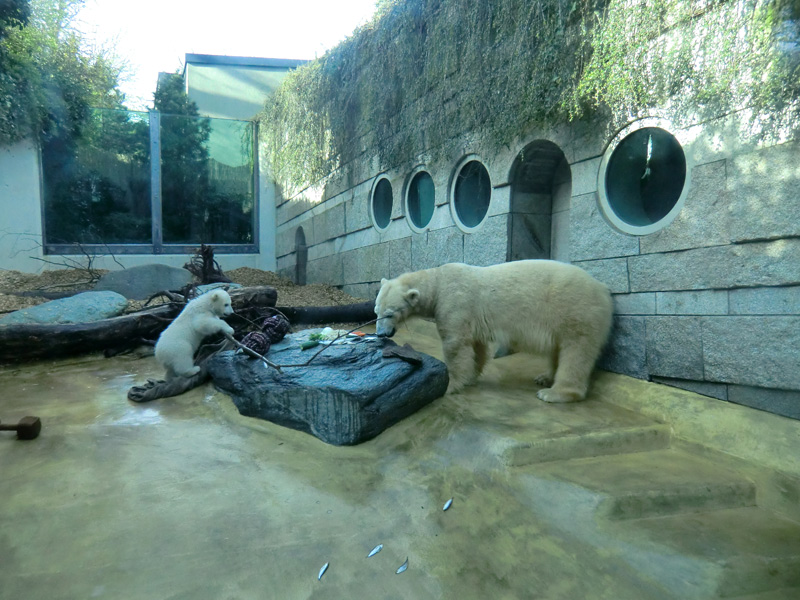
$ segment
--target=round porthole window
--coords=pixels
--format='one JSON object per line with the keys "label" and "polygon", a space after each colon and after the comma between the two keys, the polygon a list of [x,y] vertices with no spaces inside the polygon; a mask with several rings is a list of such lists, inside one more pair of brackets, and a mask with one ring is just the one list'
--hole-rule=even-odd
{"label": "round porthole window", "polygon": [[633,235],[647,235],[666,227],[677,215],[682,206],[689,187],[688,183],[689,173],[686,156],[678,139],[666,130],[656,126],[641,126],[633,131],[625,130],[609,145],[601,164],[598,186],[601,208],[605,218],[616,230]]}
{"label": "round porthole window", "polygon": [[413,175],[409,182],[406,195],[406,212],[412,229],[419,232],[428,226],[432,218],[435,206],[435,188],[433,180],[430,174],[425,171],[420,170]]}
{"label": "round porthole window", "polygon": [[451,207],[454,219],[459,227],[463,230],[468,231],[474,230],[482,223],[488,212],[491,196],[491,183],[488,171],[482,163],[478,160],[467,158],[456,169],[451,188]]}
{"label": "round porthole window", "polygon": [[376,180],[372,190],[370,207],[372,220],[375,227],[381,231],[385,231],[390,224],[393,206],[393,195],[391,183],[387,177],[381,177]]}

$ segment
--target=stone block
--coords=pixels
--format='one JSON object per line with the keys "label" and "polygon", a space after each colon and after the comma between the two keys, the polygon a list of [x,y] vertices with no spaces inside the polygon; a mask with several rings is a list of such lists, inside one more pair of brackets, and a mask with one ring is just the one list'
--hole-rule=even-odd
{"label": "stone block", "polygon": [[598,363],[599,368],[609,371],[623,374],[642,379],[646,379],[648,375],[646,360],[645,317],[635,316],[615,316],[613,327],[609,341],[602,353]]}
{"label": "stone block", "polygon": [[569,263],[571,259],[570,252],[570,210],[553,213],[551,220],[550,257],[551,259]]}
{"label": "stone block", "polygon": [[95,286],[95,291],[113,291],[129,299],[143,300],[160,291],[169,290],[178,290],[192,281],[193,277],[188,270],[157,263],[153,263],[110,272],[102,276]]}
{"label": "stone block", "polygon": [[338,240],[332,240],[312,246],[307,249],[307,261],[315,260],[329,256],[338,252],[339,241],[341,238]]}
{"label": "stone block", "polygon": [[312,218],[314,224],[313,231],[313,236],[314,244],[318,244],[344,235],[345,231],[345,205],[342,203],[328,209]]}
{"label": "stone block", "polygon": [[510,201],[511,185],[498,188],[493,188],[491,194],[491,199],[488,214],[490,217],[508,213],[510,210]]}
{"label": "stone block", "polygon": [[298,228],[302,226],[307,245],[311,245],[313,235],[312,220],[307,220],[293,226],[280,230],[276,235],[276,256],[281,257],[296,251],[297,247],[296,241]]}
{"label": "stone block", "polygon": [[614,303],[614,313],[620,315],[654,315],[656,312],[656,302],[654,293],[636,293],[632,294],[615,294],[612,296]]}
{"label": "stone block", "polygon": [[335,254],[329,256],[308,262],[306,269],[306,284],[322,283],[337,286],[343,285],[345,282],[343,275],[343,255]]}
{"label": "stone block", "polygon": [[370,204],[369,189],[364,193],[355,193],[352,191],[347,194],[348,199],[343,203],[345,214],[345,232],[350,233],[373,226],[370,216]]}
{"label": "stone block", "polygon": [[296,263],[296,255],[292,254],[277,258],[277,268],[279,272],[291,269],[294,273],[294,266]]}
{"label": "stone block", "polygon": [[736,288],[800,284],[800,238],[774,241],[703,248],[669,253],[634,256],[627,259],[630,276],[631,292]]}
{"label": "stone block", "polygon": [[390,271],[390,253],[388,244],[379,244],[379,245],[360,248],[341,254],[343,263],[344,284],[365,283],[378,281]]}
{"label": "stone block", "polygon": [[640,241],[642,254],[688,249],[693,248],[728,244],[730,240],[728,204],[729,200],[726,185],[726,161],[717,161],[707,164],[696,166],[692,169],[690,187],[684,205],[673,222],[663,229],[653,234],[642,237]]}
{"label": "stone block", "polygon": [[311,210],[316,204],[312,199],[301,196],[295,199],[287,201],[277,207],[276,212],[276,222],[279,226],[296,218],[306,212]]}
{"label": "stone block", "polygon": [[601,157],[596,157],[571,164],[572,186],[572,197],[593,193],[597,193],[598,175],[601,161]]}
{"label": "stone block", "polygon": [[[353,445],[369,440],[444,394],[448,384],[448,372],[443,362],[421,353],[422,365],[415,365],[398,358],[383,358],[382,348],[393,341],[376,341],[350,345],[335,345],[322,354],[308,368],[284,369],[280,372],[244,355],[227,352],[217,354],[208,361],[208,368],[216,387],[229,394],[240,413],[246,416],[268,420],[277,424],[309,433],[327,443],[335,445]],[[306,362],[311,356],[298,347],[302,337],[314,329],[298,334],[292,334],[270,349],[269,358],[277,364],[296,364]]]}
{"label": "stone block", "polygon": [[477,266],[487,266],[505,262],[507,253],[507,243],[508,215],[503,215],[495,217],[491,217],[486,220],[477,232],[464,235],[464,262]]}
{"label": "stone block", "polygon": [[390,241],[384,244],[389,257],[389,271],[380,277],[390,279],[412,270],[411,252],[412,242],[410,237]]}
{"label": "stone block", "polygon": [[342,287],[342,291],[351,296],[365,300],[374,301],[380,288],[380,282],[374,282],[372,283],[346,284]]}
{"label": "stone block", "polygon": [[800,144],[795,142],[774,146],[751,153],[741,154],[733,158],[729,172],[731,241],[740,241],[795,236],[800,236],[800,160]]}
{"label": "stone block", "polygon": [[646,322],[646,345],[648,374],[683,379],[703,380],[704,374],[703,349],[701,337],[699,317],[647,317]]}
{"label": "stone block", "polygon": [[464,262],[464,234],[455,227],[445,229],[416,234],[411,237],[411,266],[413,271],[436,267],[451,262]]}
{"label": "stone block", "polygon": [[374,227],[349,233],[330,242],[335,252],[345,252],[360,248],[372,246],[379,244],[383,241],[380,233]]}
{"label": "stone block", "polygon": [[570,123],[569,131],[570,137],[568,145],[569,150],[563,146],[565,152],[572,162],[579,161],[602,156],[606,141],[615,135],[610,124],[600,117],[589,120],[580,120]]}
{"label": "stone block", "polygon": [[727,316],[727,317],[702,317],[702,338],[706,380],[758,387],[800,390],[800,317],[778,316]]}
{"label": "stone block", "polygon": [[577,266],[581,267],[594,277],[608,286],[611,293],[627,293],[631,291],[628,280],[628,259],[624,258],[608,259],[588,261],[571,261]]}
{"label": "stone block", "polygon": [[701,291],[671,292],[660,292],[656,293],[657,314],[662,315],[723,315],[728,313],[728,292],[724,290],[705,290]]}
{"label": "stone block", "polygon": [[596,193],[592,193],[573,197],[570,213],[570,254],[573,261],[627,256],[639,254],[639,238],[617,232],[608,224],[602,216],[597,201]]}
{"label": "stone block", "polygon": [[766,411],[793,419],[800,420],[800,392],[795,391],[734,385],[728,385],[728,400],[734,403]]}
{"label": "stone block", "polygon": [[722,400],[727,400],[729,386],[726,384],[722,384],[699,381],[654,376],[651,381],[689,391],[706,396]]}
{"label": "stone block", "polygon": [[729,291],[730,313],[744,315],[800,315],[800,286],[790,286],[788,287],[743,288]]}

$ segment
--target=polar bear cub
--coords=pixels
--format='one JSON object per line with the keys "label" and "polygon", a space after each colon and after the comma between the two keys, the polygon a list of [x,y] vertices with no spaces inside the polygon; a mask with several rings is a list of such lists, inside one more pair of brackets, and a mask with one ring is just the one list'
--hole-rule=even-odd
{"label": "polar bear cub", "polygon": [[235,330],[220,317],[231,315],[233,311],[229,294],[222,289],[215,289],[190,301],[173,321],[161,334],[155,346],[155,358],[165,368],[167,381],[179,376],[190,377],[200,372],[200,366],[194,366],[194,355],[205,337],[221,332],[232,335]]}
{"label": "polar bear cub", "polygon": [[550,260],[522,260],[486,267],[477,267],[459,263],[446,264],[437,268],[407,273],[391,280],[383,279],[375,306],[377,335],[391,337],[400,323],[411,315],[434,318],[442,341],[444,357],[450,377],[449,394],[477,381],[489,357],[489,344],[496,343],[516,350],[550,354],[552,366],[536,378],[536,384],[544,386],[536,395],[545,402],[572,402],[584,399],[588,390],[590,375],[609,334],[612,322],[613,305],[608,288],[577,266]]}

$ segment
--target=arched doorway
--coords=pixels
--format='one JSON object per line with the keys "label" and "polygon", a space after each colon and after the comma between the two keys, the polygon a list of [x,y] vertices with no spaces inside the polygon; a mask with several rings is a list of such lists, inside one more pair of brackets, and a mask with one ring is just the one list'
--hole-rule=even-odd
{"label": "arched doorway", "polygon": [[306,277],[308,250],[307,248],[305,235],[302,227],[297,228],[295,238],[295,251],[296,255],[295,274],[295,283],[299,285],[306,285]]}
{"label": "arched doorway", "polygon": [[568,210],[571,193],[571,170],[563,152],[555,143],[545,140],[538,140],[529,144],[518,154],[512,166],[509,180],[511,187],[507,260],[538,259],[553,258],[555,224],[554,212]]}

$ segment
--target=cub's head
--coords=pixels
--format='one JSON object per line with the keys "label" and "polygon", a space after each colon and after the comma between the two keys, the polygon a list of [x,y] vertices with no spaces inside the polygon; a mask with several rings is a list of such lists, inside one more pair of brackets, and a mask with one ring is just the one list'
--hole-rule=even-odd
{"label": "cub's head", "polygon": [[376,299],[375,312],[377,317],[376,332],[379,337],[392,337],[395,333],[398,325],[402,323],[408,316],[412,314],[419,302],[420,293],[418,289],[411,288],[406,284],[402,282],[402,277],[390,280],[382,279],[380,290]]}
{"label": "cub's head", "polygon": [[215,289],[208,293],[210,304],[214,313],[219,317],[231,315],[234,312],[232,307],[230,295],[225,290],[219,289]]}

